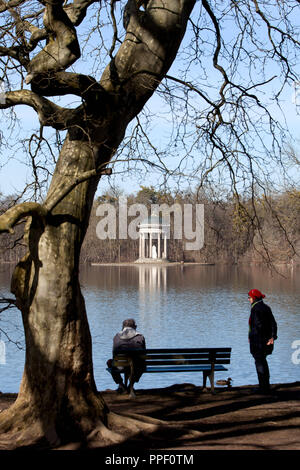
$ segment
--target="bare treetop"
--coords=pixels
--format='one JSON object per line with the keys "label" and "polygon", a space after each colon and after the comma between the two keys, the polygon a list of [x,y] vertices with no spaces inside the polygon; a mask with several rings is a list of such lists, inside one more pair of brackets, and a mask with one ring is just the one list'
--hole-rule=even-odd
{"label": "bare treetop", "polygon": [[[5,2],[1,0],[2,23],[1,28],[1,77],[7,88],[6,99],[0,108],[9,108],[21,104],[31,106],[37,113],[41,125],[60,130],[82,127],[82,119],[89,123],[91,133],[94,114],[98,114],[98,121],[105,119],[116,109],[121,110],[127,109],[126,118],[127,123],[141,111],[145,103],[156,89],[169,108],[170,133],[165,148],[160,148],[145,124],[154,122],[155,116],[140,119],[136,126],[129,129],[131,145],[124,141],[114,159],[152,162],[158,171],[183,177],[192,177],[201,184],[220,171],[225,171],[236,192],[238,181],[245,180],[245,173],[255,174],[256,180],[264,162],[282,167],[282,151],[291,139],[284,122],[284,115],[278,120],[278,113],[288,90],[299,81],[299,70],[297,58],[299,51],[299,1],[258,1],[254,0],[197,2],[187,26],[187,34],[171,74],[165,76],[174,56],[162,48],[165,39],[178,29],[178,42],[182,37],[178,16],[180,2],[131,0],[126,2],[115,0],[95,2],[91,0],[68,2],[60,0],[38,2],[26,0]],[[63,106],[50,98],[72,94],[80,98],[76,106]],[[187,2],[186,15],[190,12],[193,2]],[[173,156],[174,166],[164,156]],[[182,161],[175,159],[179,151]]]}

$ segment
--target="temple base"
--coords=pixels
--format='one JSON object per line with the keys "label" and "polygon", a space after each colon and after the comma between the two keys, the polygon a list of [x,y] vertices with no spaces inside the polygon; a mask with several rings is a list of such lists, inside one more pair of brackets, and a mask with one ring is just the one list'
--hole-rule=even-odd
{"label": "temple base", "polygon": [[139,258],[133,263],[142,264],[166,264],[171,263],[165,258]]}

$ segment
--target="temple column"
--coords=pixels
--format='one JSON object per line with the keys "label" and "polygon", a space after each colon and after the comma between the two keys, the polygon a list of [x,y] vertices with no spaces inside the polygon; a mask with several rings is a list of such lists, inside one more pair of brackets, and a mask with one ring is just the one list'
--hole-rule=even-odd
{"label": "temple column", "polygon": [[161,257],[161,242],[160,231],[158,234],[158,248],[157,252],[158,250],[157,256],[159,260]]}
{"label": "temple column", "polygon": [[143,233],[143,257],[146,258],[147,256],[147,246],[146,235],[147,234]]}
{"label": "temple column", "polygon": [[146,238],[145,244],[146,242],[146,253],[145,257],[148,258],[149,256],[149,237],[148,232]]}
{"label": "temple column", "polygon": [[165,232],[164,237],[164,258],[167,258],[167,236]]}
{"label": "temple column", "polygon": [[152,258],[152,232],[150,232],[149,237],[149,258]]}
{"label": "temple column", "polygon": [[142,235],[140,231],[139,236],[139,258],[142,258]]}
{"label": "temple column", "polygon": [[142,258],[145,258],[145,236],[143,232],[142,235],[142,255],[141,253]]}

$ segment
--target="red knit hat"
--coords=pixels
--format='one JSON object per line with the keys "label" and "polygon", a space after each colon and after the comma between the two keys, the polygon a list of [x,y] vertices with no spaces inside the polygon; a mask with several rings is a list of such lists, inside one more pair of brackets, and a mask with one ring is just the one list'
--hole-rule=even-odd
{"label": "red knit hat", "polygon": [[258,289],[252,289],[248,292],[248,296],[254,299],[260,299],[265,298],[265,295],[261,293]]}

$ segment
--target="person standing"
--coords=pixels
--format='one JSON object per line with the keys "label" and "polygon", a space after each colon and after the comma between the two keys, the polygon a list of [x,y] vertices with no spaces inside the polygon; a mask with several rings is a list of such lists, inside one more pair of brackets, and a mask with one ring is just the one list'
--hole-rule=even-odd
{"label": "person standing", "polygon": [[274,342],[277,338],[277,324],[273,315],[270,307],[264,303],[263,299],[266,296],[257,289],[251,289],[247,295],[251,305],[251,312],[249,320],[249,336],[250,352],[254,358],[259,384],[258,392],[265,394],[270,393],[270,376],[268,364],[266,359],[268,355],[272,354],[274,346]]}

